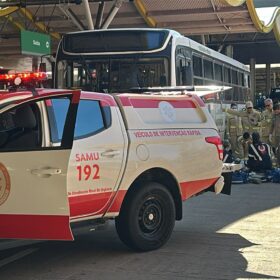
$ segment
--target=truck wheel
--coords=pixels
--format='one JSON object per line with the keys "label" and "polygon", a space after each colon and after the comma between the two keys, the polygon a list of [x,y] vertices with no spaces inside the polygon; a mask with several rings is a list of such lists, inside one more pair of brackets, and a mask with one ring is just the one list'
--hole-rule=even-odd
{"label": "truck wheel", "polygon": [[143,185],[140,184],[136,186],[135,191],[130,193],[124,202],[120,214],[116,219],[116,229],[121,240],[129,247],[135,250],[142,251],[147,251],[157,249],[166,243],[170,237],[175,224],[175,206],[173,198],[169,191],[165,187],[158,183],[154,182],[150,182]]}

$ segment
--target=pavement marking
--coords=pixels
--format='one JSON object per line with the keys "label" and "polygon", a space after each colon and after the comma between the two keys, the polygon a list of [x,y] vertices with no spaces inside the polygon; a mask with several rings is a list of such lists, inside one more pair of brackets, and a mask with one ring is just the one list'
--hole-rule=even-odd
{"label": "pavement marking", "polygon": [[0,261],[0,267],[2,267],[17,260],[22,258],[33,253],[39,249],[37,248],[29,248],[31,249],[27,249],[17,253],[11,256]]}

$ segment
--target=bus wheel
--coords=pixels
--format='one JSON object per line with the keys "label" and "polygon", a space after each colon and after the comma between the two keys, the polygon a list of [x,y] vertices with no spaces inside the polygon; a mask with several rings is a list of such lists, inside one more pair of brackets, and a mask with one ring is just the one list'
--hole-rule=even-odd
{"label": "bus wheel", "polygon": [[169,191],[161,184],[154,182],[150,182],[143,185],[139,185],[134,190],[136,191],[131,192],[125,200],[121,210],[120,214],[116,219],[116,229],[121,240],[129,247],[138,251],[145,251],[154,250],[162,246],[169,240],[175,224],[175,206],[173,198]]}

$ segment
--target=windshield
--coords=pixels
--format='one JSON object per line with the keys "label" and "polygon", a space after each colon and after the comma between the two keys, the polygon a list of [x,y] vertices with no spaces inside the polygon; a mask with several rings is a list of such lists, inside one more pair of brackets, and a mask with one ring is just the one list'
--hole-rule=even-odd
{"label": "windshield", "polygon": [[129,90],[134,87],[145,87],[166,86],[169,82],[169,74],[168,59],[162,57],[150,58],[94,58],[94,59],[82,56],[71,60],[60,60],[57,64],[57,88],[78,88],[84,90],[102,92],[124,92]]}

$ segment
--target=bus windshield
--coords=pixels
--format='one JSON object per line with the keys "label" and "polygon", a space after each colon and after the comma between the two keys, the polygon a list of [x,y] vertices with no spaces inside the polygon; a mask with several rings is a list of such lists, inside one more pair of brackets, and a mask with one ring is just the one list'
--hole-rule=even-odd
{"label": "bus windshield", "polygon": [[78,56],[69,56],[69,58],[60,60],[57,63],[57,88],[77,88],[89,91],[108,92],[112,93],[117,92],[123,92],[128,91],[132,88],[137,87],[148,87],[165,86],[170,83],[169,62],[167,58],[163,57],[148,57],[143,58],[131,57],[113,57],[107,56],[106,58],[77,55]]}

